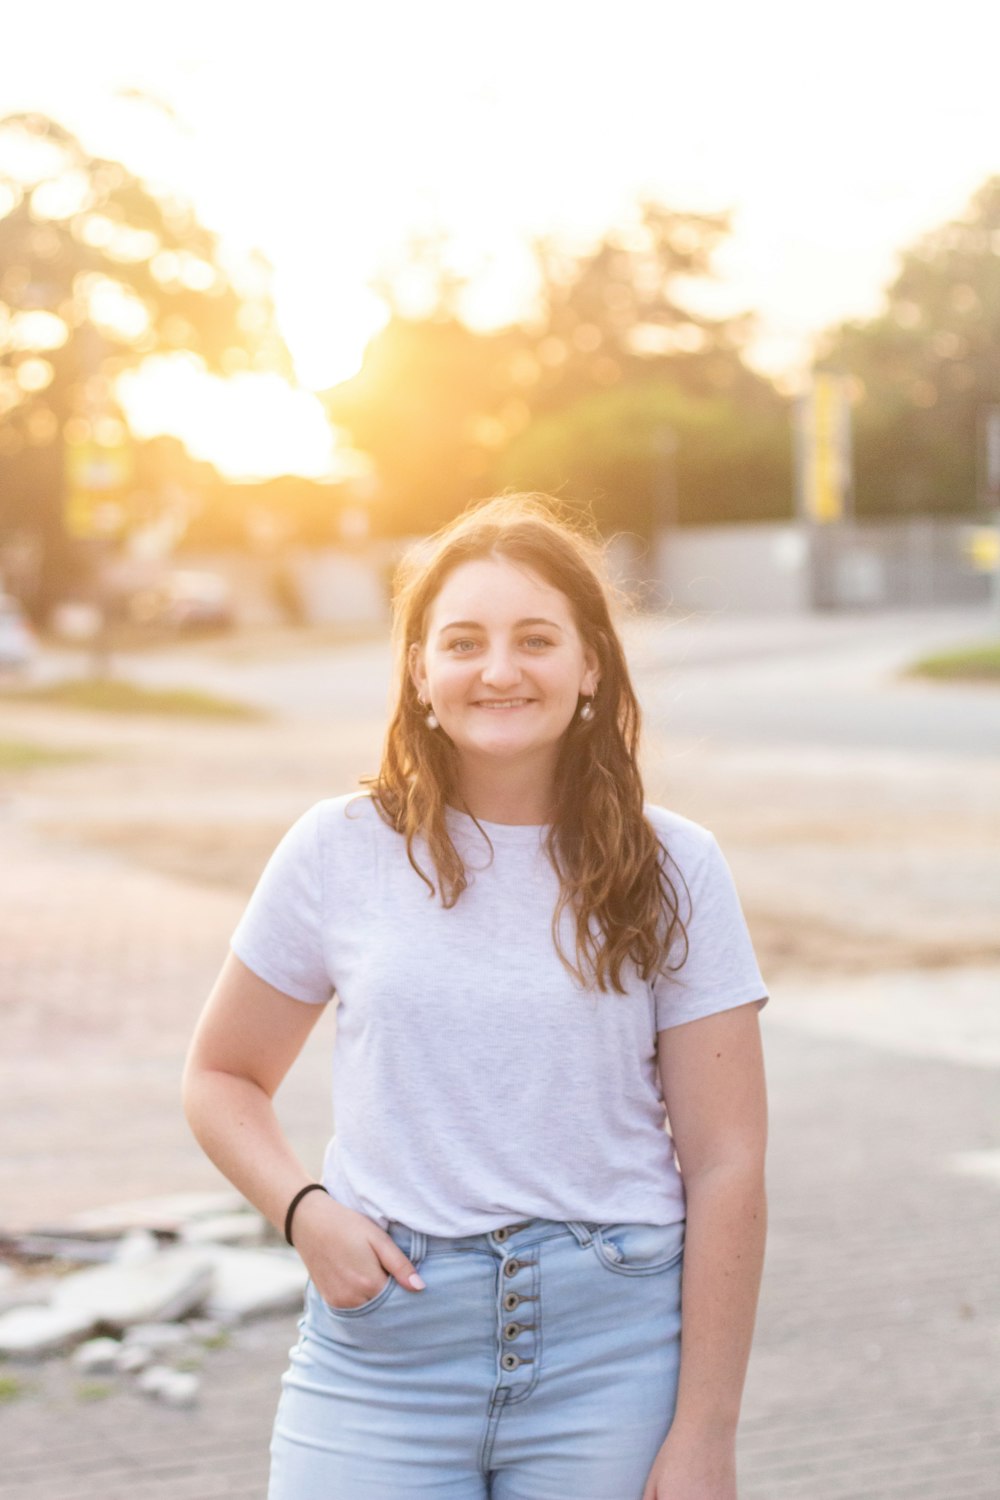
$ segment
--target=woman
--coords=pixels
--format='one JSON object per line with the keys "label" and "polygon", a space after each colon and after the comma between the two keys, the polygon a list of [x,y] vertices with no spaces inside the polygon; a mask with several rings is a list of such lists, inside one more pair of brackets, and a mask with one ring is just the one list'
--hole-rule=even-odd
{"label": "woman", "polygon": [[[713,835],[678,813],[644,803],[637,757],[639,712],[593,544],[557,517],[549,497],[511,495],[474,506],[409,561],[396,599],[399,693],[379,773],[364,792],[325,799],[302,814],[275,850],[240,921],[192,1042],[183,1087],[187,1119],[207,1155],[297,1248],[310,1276],[272,1433],[270,1500],[735,1500],[735,1436],[764,1254],[766,1102],[757,1012],[767,999],[731,875]],[[278,1126],[271,1099],[333,992],[339,998],[332,1081],[337,1123],[319,1183],[312,1183]]]}

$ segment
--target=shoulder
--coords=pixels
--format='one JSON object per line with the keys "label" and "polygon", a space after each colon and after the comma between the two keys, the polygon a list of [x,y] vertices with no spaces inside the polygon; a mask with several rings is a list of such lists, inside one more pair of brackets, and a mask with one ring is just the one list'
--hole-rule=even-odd
{"label": "shoulder", "polygon": [[644,815],[660,842],[666,849],[670,857],[683,864],[699,863],[709,856],[717,845],[714,834],[703,825],[675,811],[659,805],[647,802],[644,806]]}
{"label": "shoulder", "polygon": [[314,804],[303,816],[303,820],[312,824],[317,844],[325,861],[334,868],[339,854],[353,862],[361,858],[381,858],[387,850],[403,843],[399,835],[382,816],[370,792],[361,790],[325,798]]}

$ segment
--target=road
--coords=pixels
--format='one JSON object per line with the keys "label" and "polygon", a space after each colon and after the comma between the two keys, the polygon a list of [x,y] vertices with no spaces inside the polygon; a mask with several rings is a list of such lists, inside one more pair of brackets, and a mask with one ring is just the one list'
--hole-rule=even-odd
{"label": "road", "polygon": [[[1000,756],[1000,690],[978,685],[943,684],[904,678],[903,671],[919,655],[990,638],[996,625],[990,609],[951,609],[881,613],[859,611],[807,616],[638,616],[624,630],[647,725],[654,731],[726,746],[791,746],[898,751],[992,758]],[[328,723],[347,717],[382,720],[389,700],[391,654],[387,640],[333,647],[320,645],[305,632],[287,635],[262,658],[249,655],[238,640],[203,641],[187,648],[116,656],[114,672],[148,686],[189,686],[239,698],[292,717]],[[38,670],[41,681],[87,670],[87,657],[77,652],[52,652]]]}

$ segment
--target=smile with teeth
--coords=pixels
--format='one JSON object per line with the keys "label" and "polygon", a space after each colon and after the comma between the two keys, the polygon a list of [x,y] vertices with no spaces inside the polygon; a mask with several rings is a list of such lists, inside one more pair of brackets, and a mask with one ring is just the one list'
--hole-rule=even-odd
{"label": "smile with teeth", "polygon": [[477,700],[476,705],[480,707],[493,710],[515,708],[526,705],[534,700],[527,698],[513,698],[504,700]]}

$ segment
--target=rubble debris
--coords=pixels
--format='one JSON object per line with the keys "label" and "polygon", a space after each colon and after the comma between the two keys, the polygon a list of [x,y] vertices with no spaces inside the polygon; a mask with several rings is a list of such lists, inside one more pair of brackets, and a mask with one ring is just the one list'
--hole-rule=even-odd
{"label": "rubble debris", "polygon": [[94,1267],[63,1278],[53,1293],[52,1307],[85,1311],[94,1319],[120,1331],[132,1324],[180,1318],[200,1305],[213,1286],[213,1267],[207,1249],[173,1248],[151,1255],[140,1261]]}
{"label": "rubble debris", "polygon": [[92,1338],[79,1345],[72,1354],[72,1363],[81,1373],[94,1374],[114,1373],[118,1368],[118,1360],[121,1346],[118,1340],[108,1337]]}
{"label": "rubble debris", "polygon": [[25,1358],[38,1358],[65,1351],[93,1332],[98,1322],[90,1308],[50,1305],[15,1307],[0,1315],[0,1355]]}

